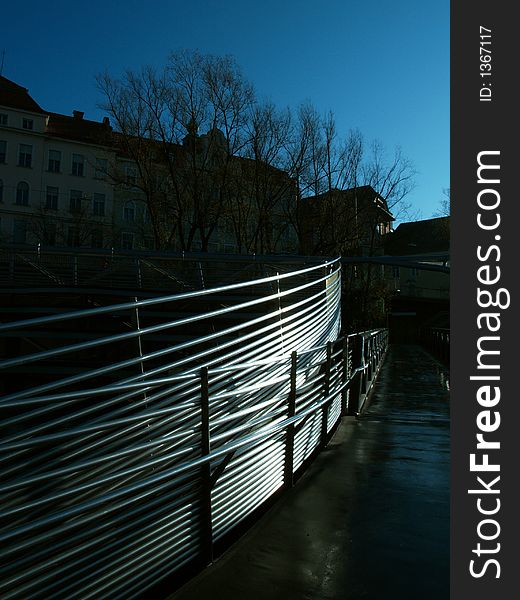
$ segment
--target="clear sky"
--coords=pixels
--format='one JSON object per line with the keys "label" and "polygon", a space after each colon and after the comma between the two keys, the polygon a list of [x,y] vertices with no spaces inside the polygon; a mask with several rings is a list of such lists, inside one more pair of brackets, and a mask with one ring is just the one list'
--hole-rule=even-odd
{"label": "clear sky", "polygon": [[137,0],[73,3],[60,0],[46,3],[27,0],[22,3],[9,2],[3,6],[0,24],[0,52],[5,49],[3,75],[28,88],[32,96],[46,110],[71,114],[73,109],[85,111],[85,118],[100,120],[103,115],[97,106],[101,100],[93,78],[106,69],[115,76],[127,68],[136,69],[145,64],[162,65],[171,50],[197,49],[204,53],[233,54],[246,76],[254,85],[259,97],[271,98],[279,107],[296,106],[308,99],[322,112],[333,110],[341,134],[358,127],[367,140],[379,139],[390,153],[399,145],[405,156],[413,161],[417,171],[416,186],[408,199],[418,209],[420,218],[428,218],[438,210],[443,190],[449,187],[449,0],[320,0],[192,0],[186,3],[175,0]]}

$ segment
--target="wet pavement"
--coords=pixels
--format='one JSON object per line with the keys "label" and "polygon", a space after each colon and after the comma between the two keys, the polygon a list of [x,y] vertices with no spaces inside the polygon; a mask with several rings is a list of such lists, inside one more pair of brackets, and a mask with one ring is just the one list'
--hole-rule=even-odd
{"label": "wet pavement", "polygon": [[368,407],[359,419],[345,418],[327,447],[316,459],[306,473],[244,537],[212,565],[168,600],[358,600],[428,600],[449,598],[449,429],[448,372],[419,346],[395,345],[390,347]]}

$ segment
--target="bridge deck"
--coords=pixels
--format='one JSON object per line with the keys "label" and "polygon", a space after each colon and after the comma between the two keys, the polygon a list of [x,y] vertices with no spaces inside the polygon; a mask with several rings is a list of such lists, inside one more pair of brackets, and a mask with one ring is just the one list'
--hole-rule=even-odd
{"label": "bridge deck", "polygon": [[449,598],[449,415],[447,371],[418,346],[391,346],[368,408],[360,419],[345,419],[329,444],[294,488],[284,495],[250,532],[214,564],[172,596],[170,600],[203,600],[213,598],[232,600],[282,600],[434,599]]}

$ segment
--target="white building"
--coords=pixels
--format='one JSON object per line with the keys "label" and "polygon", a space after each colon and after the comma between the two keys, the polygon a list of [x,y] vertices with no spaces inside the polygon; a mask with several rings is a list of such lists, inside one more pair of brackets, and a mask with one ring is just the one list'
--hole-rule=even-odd
{"label": "white building", "polygon": [[32,99],[27,90],[4,77],[0,77],[0,241],[14,243],[41,243],[45,245],[104,247],[113,244],[113,185],[106,180],[106,166],[115,156],[107,142],[111,129],[107,119],[100,123],[83,119],[83,113],[76,111],[70,117],[45,111]]}
{"label": "white building", "polygon": [[[0,75],[0,243],[68,247],[138,249],[154,249],[155,241],[148,205],[156,199],[145,196],[146,182],[138,177],[138,169],[106,117],[100,122],[84,119],[84,113],[76,110],[69,116],[46,111],[31,97],[27,89]],[[229,216],[234,208],[232,197],[226,214],[215,224],[207,248],[210,252],[295,252],[298,246],[297,233],[279,210],[275,215],[274,206],[295,201],[295,184],[284,171],[265,165],[261,171],[264,196],[279,198],[260,219],[256,206],[253,161],[234,156],[234,178],[238,182],[234,202],[244,208],[239,220],[242,228],[240,245]],[[189,158],[183,144],[172,144],[171,153],[177,157],[182,180],[183,169]],[[175,229],[166,210],[160,213],[166,232]],[[260,230],[263,243],[256,249],[244,237],[253,239]],[[197,232],[192,239],[190,249],[196,251],[203,249]],[[168,178],[168,170],[160,160],[155,175]],[[184,248],[173,236],[169,248],[176,251]],[[196,137],[199,144],[205,144],[208,134]],[[208,194],[219,194],[216,188],[208,190]],[[191,224],[187,222],[182,224],[188,230]]]}

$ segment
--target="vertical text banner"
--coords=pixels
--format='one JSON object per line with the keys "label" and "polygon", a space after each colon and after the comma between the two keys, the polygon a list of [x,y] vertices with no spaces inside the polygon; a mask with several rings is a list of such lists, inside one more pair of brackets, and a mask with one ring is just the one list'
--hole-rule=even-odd
{"label": "vertical text banner", "polygon": [[485,1],[451,0],[451,202],[452,210],[451,349],[452,487],[451,532],[451,600],[503,600],[520,597],[519,533],[520,487],[520,317],[518,282],[520,275],[520,229],[519,225],[520,187],[520,104],[518,100],[519,60],[517,20],[513,13],[514,3],[503,0]]}

